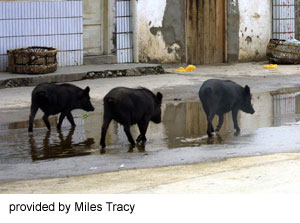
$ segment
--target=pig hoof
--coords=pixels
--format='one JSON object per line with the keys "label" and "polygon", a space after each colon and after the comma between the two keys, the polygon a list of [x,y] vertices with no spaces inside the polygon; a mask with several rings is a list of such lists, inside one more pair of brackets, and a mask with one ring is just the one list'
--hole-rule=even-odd
{"label": "pig hoof", "polygon": [[136,140],[136,142],[140,142],[141,140],[141,135],[139,135]]}
{"label": "pig hoof", "polygon": [[148,139],[144,139],[136,142],[138,143],[136,144],[145,144],[147,140]]}
{"label": "pig hoof", "polygon": [[138,141],[138,143],[142,141],[142,142],[146,142],[147,140],[145,136],[141,135],[140,134],[136,140],[137,143]]}
{"label": "pig hoof", "polygon": [[240,135],[240,130],[238,130],[233,134],[236,136]]}
{"label": "pig hoof", "polygon": [[105,154],[106,151],[103,147],[100,151],[100,154]]}
{"label": "pig hoof", "polygon": [[140,142],[142,139],[142,135],[139,135],[136,140],[136,142]]}

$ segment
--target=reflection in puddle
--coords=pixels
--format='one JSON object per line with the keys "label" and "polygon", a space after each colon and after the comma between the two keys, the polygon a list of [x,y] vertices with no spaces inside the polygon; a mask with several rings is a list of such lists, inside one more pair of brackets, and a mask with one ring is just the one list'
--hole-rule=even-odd
{"label": "reflection in puddle", "polygon": [[34,161],[55,158],[60,158],[78,156],[87,155],[91,154],[90,150],[90,146],[95,143],[93,138],[88,138],[85,140],[80,140],[77,142],[73,142],[73,136],[76,128],[70,128],[68,133],[65,137],[62,132],[58,130],[58,137],[59,141],[57,143],[50,141],[50,135],[51,135],[50,131],[46,131],[45,137],[42,144],[37,144],[33,135],[34,134],[29,134],[29,140],[28,140],[30,147],[30,154],[33,162]]}
{"label": "reflection in puddle", "polygon": [[[224,123],[219,135],[212,138],[206,137],[206,117],[203,111],[200,101],[175,102],[163,105],[163,120],[161,124],[154,124],[150,123],[147,133],[147,137],[149,141],[145,144],[139,144],[133,149],[129,144],[126,136],[121,126],[115,122],[112,122],[108,130],[106,139],[107,143],[106,154],[112,154],[134,152],[150,152],[167,149],[186,147],[198,147],[202,145],[218,144],[225,145],[239,144],[241,140],[245,143],[255,140],[256,135],[254,138],[250,133],[257,129],[265,127],[280,126],[287,123],[294,123],[300,120],[300,99],[299,91],[295,93],[274,95],[267,93],[254,94],[252,101],[256,112],[253,116],[242,112],[239,113],[239,123],[243,136],[237,137],[233,136],[234,130],[230,112],[224,116]],[[100,151],[99,143],[102,123],[102,112],[95,112],[89,114],[88,118],[74,117],[77,127],[73,130],[66,119],[63,123],[62,130],[58,131],[53,127],[50,133],[44,126],[44,123],[40,120],[36,120],[33,134],[28,134],[27,130],[28,126],[28,121],[18,122],[0,126],[0,162],[28,162],[77,156],[91,155],[95,154],[99,155]],[[133,126],[131,129],[133,137],[137,137],[139,134],[137,126]],[[54,117],[51,120],[51,126],[55,126],[58,118]],[[213,123],[215,127],[218,121],[216,116]],[[265,140],[259,139],[261,143]],[[264,133],[260,133],[262,138]]]}

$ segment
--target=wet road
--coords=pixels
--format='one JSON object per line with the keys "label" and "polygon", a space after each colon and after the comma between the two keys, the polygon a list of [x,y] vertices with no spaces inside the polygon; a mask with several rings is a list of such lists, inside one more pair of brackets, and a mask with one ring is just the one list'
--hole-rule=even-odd
{"label": "wet road", "polygon": [[[72,129],[65,119],[61,132],[52,127],[51,133],[47,131],[42,120],[36,120],[33,134],[28,134],[27,130],[28,124],[27,120],[0,125],[0,182],[13,180],[58,177],[108,172],[123,169],[130,169],[187,164],[222,160],[233,157],[256,156],[275,153],[300,152],[300,96],[298,91],[290,91],[289,93],[277,94],[272,94],[268,92],[253,94],[253,103],[256,113],[251,115],[240,112],[239,117],[239,123],[242,131],[240,136],[234,136],[231,114],[226,115],[220,134],[209,140],[206,135],[206,118],[199,100],[183,101],[169,101],[163,105],[163,123],[158,125],[151,123],[147,133],[148,141],[145,146],[139,145],[131,151],[125,134],[122,127],[116,123],[111,123],[108,133],[106,154],[100,156],[100,132],[102,121],[102,112],[100,106],[97,112],[88,114],[88,118],[83,118],[84,112],[78,111],[75,114],[76,129]],[[137,127],[133,126],[132,130],[133,136],[137,138],[138,132]],[[53,127],[57,120],[54,116],[51,121]],[[215,117],[214,124],[218,123]]]}

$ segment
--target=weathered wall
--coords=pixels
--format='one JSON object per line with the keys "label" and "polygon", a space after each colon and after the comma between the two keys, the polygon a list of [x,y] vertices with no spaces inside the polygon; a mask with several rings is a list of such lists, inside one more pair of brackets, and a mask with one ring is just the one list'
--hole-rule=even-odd
{"label": "weathered wall", "polygon": [[238,0],[239,7],[239,11],[240,17],[239,24],[239,61],[258,61],[266,58],[266,47],[272,34],[272,0],[251,0],[251,4],[248,0]]}
{"label": "weathered wall", "polygon": [[[138,17],[139,39],[139,59],[143,62],[160,62],[164,63],[179,62],[185,62],[185,1],[179,0],[138,0]],[[272,0],[252,0],[250,8],[248,0],[227,0],[227,62],[240,61],[258,61],[266,58],[266,47],[271,37],[272,25],[272,7],[271,9]]]}
{"label": "weathered wall", "polygon": [[181,62],[185,61],[185,1],[179,0],[138,0],[137,12],[139,51],[139,60],[142,62],[155,62],[168,63]]}

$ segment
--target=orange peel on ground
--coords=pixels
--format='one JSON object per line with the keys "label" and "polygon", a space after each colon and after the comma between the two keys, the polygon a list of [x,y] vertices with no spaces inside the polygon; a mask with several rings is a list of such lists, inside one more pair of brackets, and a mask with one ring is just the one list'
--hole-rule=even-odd
{"label": "orange peel on ground", "polygon": [[264,68],[267,69],[277,69],[278,68],[277,64],[268,64],[270,65],[265,65]]}
{"label": "orange peel on ground", "polygon": [[173,71],[176,72],[190,72],[196,69],[196,66],[192,65],[189,65],[185,68],[181,67],[178,69]]}

